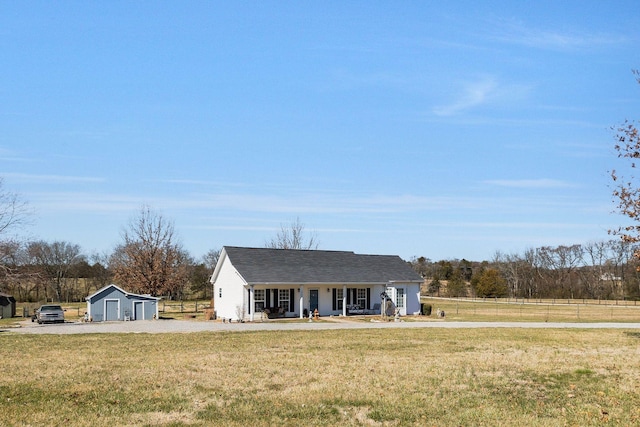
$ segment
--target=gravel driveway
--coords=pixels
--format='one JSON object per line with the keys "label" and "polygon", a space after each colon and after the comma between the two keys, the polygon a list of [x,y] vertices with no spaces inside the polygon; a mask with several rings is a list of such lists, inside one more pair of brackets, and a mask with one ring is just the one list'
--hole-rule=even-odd
{"label": "gravel driveway", "polygon": [[318,322],[280,321],[276,322],[226,323],[186,320],[162,320],[119,322],[100,322],[92,323],[70,322],[63,324],[45,324],[41,325],[27,321],[21,322],[19,327],[3,328],[0,332],[5,332],[25,334],[78,334],[101,333],[183,333],[209,331],[213,332],[226,331],[299,330],[369,329],[392,328],[569,328],[592,329],[640,329],[640,323],[564,323],[542,322],[476,322],[432,321],[380,322],[372,321],[368,322],[336,318]]}

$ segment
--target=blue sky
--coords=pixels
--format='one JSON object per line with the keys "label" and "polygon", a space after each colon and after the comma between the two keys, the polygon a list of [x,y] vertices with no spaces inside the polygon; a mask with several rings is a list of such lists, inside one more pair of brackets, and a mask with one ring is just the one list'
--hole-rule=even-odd
{"label": "blue sky", "polygon": [[110,251],[120,240],[121,231],[145,204],[172,220],[185,248],[197,257],[222,245],[263,246],[283,225],[298,219],[320,240],[320,248],[413,257],[491,259],[496,251],[518,254],[528,248],[603,240],[623,219],[614,213],[608,171],[617,166],[611,127],[639,116],[640,88],[630,70],[640,68],[640,4],[636,1],[437,2],[307,1],[46,2],[8,1],[0,3],[0,172],[6,189],[21,194],[34,211],[34,224],[22,232],[31,238],[77,242],[86,253]]}

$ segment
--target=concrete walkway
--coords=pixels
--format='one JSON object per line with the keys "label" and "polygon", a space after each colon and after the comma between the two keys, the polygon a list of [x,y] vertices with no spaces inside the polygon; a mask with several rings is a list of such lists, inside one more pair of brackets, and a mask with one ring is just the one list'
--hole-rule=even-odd
{"label": "concrete walkway", "polygon": [[1,333],[38,334],[82,334],[105,333],[188,333],[192,332],[253,331],[322,330],[357,329],[429,328],[525,328],[620,329],[640,329],[640,323],[567,323],[545,322],[461,322],[441,320],[423,321],[388,322],[325,318],[319,322],[297,321],[289,321],[241,323],[226,323],[186,320],[165,320],[116,322],[47,324],[39,325],[28,320],[20,323],[19,327],[4,328],[0,329]]}

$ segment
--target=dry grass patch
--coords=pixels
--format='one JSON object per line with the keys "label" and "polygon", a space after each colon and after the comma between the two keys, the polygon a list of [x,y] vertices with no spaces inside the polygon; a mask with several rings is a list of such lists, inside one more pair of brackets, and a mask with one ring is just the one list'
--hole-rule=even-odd
{"label": "dry grass patch", "polygon": [[400,426],[407,425],[514,425],[518,426],[601,425],[604,420],[619,425],[640,424],[639,356],[640,335],[636,332],[616,330],[561,330],[477,329],[469,330],[399,329],[395,330],[364,330],[173,334],[160,335],[128,334],[72,335],[65,336],[0,334],[0,349],[5,375],[0,383],[0,425],[188,425],[263,426],[281,424]]}
{"label": "dry grass patch", "polygon": [[489,299],[485,300],[464,300],[429,298],[421,298],[422,302],[432,305],[433,310],[431,318],[435,318],[437,309],[445,310],[447,320],[470,321],[546,322],[640,322],[640,307],[629,301],[627,305],[618,304],[614,301],[588,301],[582,304],[582,300],[549,300],[537,302],[510,301]]}

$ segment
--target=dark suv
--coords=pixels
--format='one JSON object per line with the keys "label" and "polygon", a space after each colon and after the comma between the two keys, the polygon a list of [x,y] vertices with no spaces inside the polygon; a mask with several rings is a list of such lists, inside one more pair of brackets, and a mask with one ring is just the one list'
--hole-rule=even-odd
{"label": "dark suv", "polygon": [[43,305],[38,309],[36,311],[33,320],[36,320],[39,324],[46,323],[64,323],[64,311],[60,305]]}

